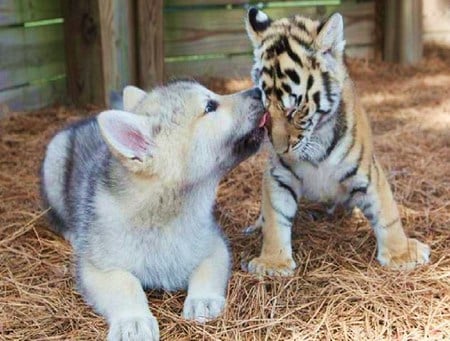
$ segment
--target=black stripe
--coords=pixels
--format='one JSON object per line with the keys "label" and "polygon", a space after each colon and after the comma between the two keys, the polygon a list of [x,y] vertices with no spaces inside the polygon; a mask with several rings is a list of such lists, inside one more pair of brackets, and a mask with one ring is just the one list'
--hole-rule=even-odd
{"label": "black stripe", "polygon": [[359,154],[356,164],[359,168],[360,166],[360,165],[362,161],[364,154],[363,156],[364,152],[364,146],[365,145],[361,144],[360,154]]}
{"label": "black stripe", "polygon": [[301,46],[305,49],[309,51],[311,50],[311,43],[309,43],[302,39],[296,36],[292,35],[289,37],[292,38],[297,44]]}
{"label": "black stripe", "polygon": [[266,74],[271,77],[272,77],[273,73],[273,69],[272,68],[268,68],[265,66],[264,66],[261,71],[261,72]]}
{"label": "black stripe", "polygon": [[[299,56],[292,50],[287,38],[285,38],[285,45],[286,51],[289,57],[296,63],[301,67],[303,67],[303,64]],[[293,37],[295,41],[299,42],[298,40]]]}
{"label": "black stripe", "polygon": [[345,173],[339,180],[339,183],[341,183],[352,177],[356,175],[359,168],[358,166],[353,166],[350,170]]}
{"label": "black stripe", "polygon": [[333,128],[333,138],[325,153],[319,160],[319,162],[324,160],[329,157],[329,156],[332,152],[341,139],[344,137],[347,130],[347,125],[345,113],[344,112],[343,103],[341,100],[341,104],[339,106],[335,124]]}
{"label": "black stripe", "polygon": [[293,216],[292,217],[287,215],[278,208],[273,205],[271,201],[271,206],[277,214],[281,215],[285,220],[289,222],[290,225],[292,225],[292,223],[295,217],[295,215]]}
{"label": "black stripe", "polygon": [[372,161],[375,168],[376,174],[376,182],[378,182],[379,178],[379,171],[377,163],[374,155],[372,155]]}
{"label": "black stripe", "polygon": [[311,33],[307,30],[307,29],[304,23],[300,21],[296,20],[296,19],[295,17],[295,21],[296,27],[297,27],[303,31],[309,34]]}
{"label": "black stripe", "polygon": [[291,80],[293,82],[296,84],[300,84],[300,78],[296,71],[292,69],[285,69],[284,72]]}
{"label": "black stripe", "polygon": [[316,111],[320,110],[320,92],[318,91],[313,94],[313,100],[316,105],[317,110]]}
{"label": "black stripe", "polygon": [[350,192],[350,197],[352,197],[358,193],[361,193],[366,194],[368,189],[368,186],[366,185],[362,186],[358,186],[353,188],[352,189]]}
{"label": "black stripe", "polygon": [[293,170],[282,158],[281,156],[278,156],[279,163],[280,163],[282,167],[289,171],[299,182],[302,182],[302,180]]}
{"label": "black stripe", "polygon": [[307,83],[307,87],[306,90],[308,91],[312,86],[314,82],[314,80],[311,74],[308,77]]}
{"label": "black stripe", "polygon": [[264,91],[268,90],[267,89],[267,83],[264,81],[262,81],[261,86]]}
{"label": "black stripe", "polygon": [[279,186],[280,187],[287,190],[291,195],[295,202],[297,203],[298,198],[297,195],[293,189],[287,184],[280,179],[280,177],[275,174],[274,173],[275,168],[273,166],[270,171],[270,173]]}
{"label": "black stripe", "polygon": [[69,144],[66,153],[65,167],[63,183],[64,183],[64,193],[66,193],[64,197],[64,201],[66,210],[69,210],[70,204],[69,200],[69,196],[66,191],[70,189],[70,184],[72,176],[74,164],[75,132],[72,127],[68,132],[69,136],[68,137]]}
{"label": "black stripe", "polygon": [[401,220],[400,219],[398,216],[397,218],[392,221],[383,227],[386,229],[392,226]]}
{"label": "black stripe", "polygon": [[349,194],[347,199],[344,201],[343,205],[346,207],[350,207],[350,205],[355,195],[359,193],[366,194],[367,192],[368,187],[365,185],[363,186],[359,186],[352,188]]}
{"label": "black stripe", "polygon": [[340,161],[341,162],[346,159],[346,158],[352,150],[355,145],[356,141],[356,123],[354,122],[351,130],[351,134],[352,140],[350,144],[350,145],[347,150],[344,154]]}
{"label": "black stripe", "polygon": [[331,88],[330,77],[328,72],[322,72],[321,75],[322,75],[322,79],[325,90],[326,95],[327,99],[330,103],[334,103],[334,99],[332,97]]}
{"label": "black stripe", "polygon": [[314,56],[310,56],[309,59],[312,69],[316,69],[318,65],[317,60]]}
{"label": "black stripe", "polygon": [[372,167],[373,163],[372,162],[369,164],[368,175],[368,186],[370,186],[372,179]]}
{"label": "black stripe", "polygon": [[260,44],[260,46],[264,45],[266,42],[270,40],[275,38],[279,38],[279,35],[277,34],[270,34],[272,35],[265,36],[262,40]]}
{"label": "black stripe", "polygon": [[291,87],[287,84],[283,83],[281,83],[281,85],[284,91],[288,93],[291,93],[292,91]]}
{"label": "black stripe", "polygon": [[275,67],[276,75],[279,79],[286,77],[285,76],[282,71],[280,65],[280,64],[277,60],[275,63]]}
{"label": "black stripe", "polygon": [[282,97],[283,93],[281,89],[277,88],[276,87],[275,92],[276,96],[279,101],[283,100],[282,99]]}
{"label": "black stripe", "polygon": [[322,115],[326,115],[330,113],[331,111],[331,109],[327,110],[318,109],[316,112]]}

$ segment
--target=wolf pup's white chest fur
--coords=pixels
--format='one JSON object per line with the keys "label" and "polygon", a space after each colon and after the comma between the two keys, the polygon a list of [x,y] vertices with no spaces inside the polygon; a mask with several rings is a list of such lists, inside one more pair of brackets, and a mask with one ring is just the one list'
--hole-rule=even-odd
{"label": "wolf pup's white chest fur", "polygon": [[80,122],[58,133],[49,144],[42,169],[42,193],[45,203],[51,207],[50,216],[55,229],[71,242],[76,256],[77,284],[86,301],[107,318],[110,326],[108,340],[159,340],[158,325],[149,308],[143,288],[159,288],[169,290],[188,288],[188,294],[184,305],[183,317],[201,322],[218,316],[224,308],[226,287],[230,270],[230,256],[224,239],[212,212],[217,186],[222,176],[257,150],[263,138],[264,130],[260,125],[263,112],[260,90],[254,89],[227,96],[220,96],[193,82],[182,81],[158,88],[148,94],[134,87],[124,89],[124,111],[105,111],[95,118]]}

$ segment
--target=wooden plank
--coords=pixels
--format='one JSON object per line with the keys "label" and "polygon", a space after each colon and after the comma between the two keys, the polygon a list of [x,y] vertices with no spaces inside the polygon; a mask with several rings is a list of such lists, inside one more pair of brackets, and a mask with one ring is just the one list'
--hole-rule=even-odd
{"label": "wooden plank", "polygon": [[386,61],[402,63],[403,64],[415,64],[421,60],[423,47],[422,42],[422,11],[421,0],[401,0],[394,2],[385,0],[386,10],[385,26],[384,57]]}
{"label": "wooden plank", "polygon": [[400,33],[399,55],[400,59],[399,61],[404,64],[417,64],[422,58],[423,49],[422,36],[422,5],[421,0],[403,0],[401,2]]}
{"label": "wooden plank", "polygon": [[107,105],[117,92],[121,93],[124,86],[128,84],[135,84],[137,79],[136,64],[136,57],[134,13],[134,2],[130,1],[125,2],[118,0],[96,0],[88,1],[66,0],[64,9],[68,87],[70,97],[75,103],[82,104],[90,103],[102,105]]}
{"label": "wooden plank", "polygon": [[[164,1],[164,5],[165,7],[176,6],[186,6],[207,5],[238,5],[247,4],[251,2],[252,1],[246,0],[193,0],[166,0]],[[260,1],[258,2],[264,2],[264,0]]]}
{"label": "wooden plank", "polygon": [[342,15],[344,19],[345,39],[348,46],[375,43],[376,38],[375,35],[375,2],[373,1],[360,3],[344,2],[338,6],[328,6],[321,11],[319,9],[319,13],[322,18],[326,18],[333,13],[338,12]]}
{"label": "wooden plank", "polygon": [[301,5],[302,1],[306,6],[311,6],[311,2],[314,5],[327,5],[331,3],[335,3],[340,0],[315,0],[311,1],[299,0],[295,1],[289,0],[234,0],[165,0],[164,3],[165,7],[178,6],[187,6],[185,7],[198,6],[223,5],[225,6],[234,5],[252,5],[259,6],[262,4],[266,4],[275,2],[280,3],[285,2],[289,2],[292,7],[291,4],[296,5],[295,3]]}
{"label": "wooden plank", "polygon": [[137,70],[138,72],[138,84],[141,88],[148,89],[163,82],[164,72],[164,56],[163,23],[163,0],[137,0],[137,36],[138,64]]}
{"label": "wooden plank", "polygon": [[245,55],[241,56],[235,56],[224,58],[203,60],[185,61],[166,63],[166,79],[170,79],[176,77],[199,77],[210,76],[230,78],[249,77],[252,64],[252,57],[249,55]]}
{"label": "wooden plank", "polygon": [[[169,12],[165,14],[164,28],[165,50],[165,56],[175,56],[228,53],[238,53],[251,51],[251,45],[245,31],[244,20],[247,11],[243,9],[219,10],[213,10],[209,9],[203,10]],[[264,11],[273,18],[279,18],[290,15],[297,12],[310,16],[316,16],[316,8],[295,8],[272,8]]]}
{"label": "wooden plank", "polygon": [[[230,54],[251,51],[251,45],[245,31],[243,22],[247,10],[238,8],[229,10],[216,10],[212,9],[169,12],[165,14],[165,55],[170,57],[175,56],[212,54]],[[369,44],[375,42],[375,6],[373,1],[368,3],[350,3],[339,6],[328,6],[325,11],[319,13],[315,7],[269,8],[264,11],[274,19],[290,16],[294,13],[299,13],[303,15],[315,18],[327,16],[333,12],[338,11],[344,16],[346,41],[349,46],[354,45]]]}
{"label": "wooden plank", "polygon": [[[201,60],[191,60],[170,62],[166,63],[166,74],[165,76],[166,80],[178,77],[217,77],[232,78],[249,77],[251,68],[253,63],[253,59],[251,55],[241,55],[237,56],[231,56],[220,58]],[[369,45],[365,45],[349,47],[346,50],[347,56],[351,58],[366,59],[373,59],[375,54],[375,47],[374,43]]]}
{"label": "wooden plank", "polygon": [[99,6],[101,41],[102,53],[103,83],[105,98],[107,105],[109,105],[110,99],[116,95],[121,94],[124,87],[130,84],[136,84],[136,68],[134,20],[134,8],[131,1],[113,0],[99,0],[98,4]]}
{"label": "wooden plank", "polygon": [[62,18],[62,10],[61,1],[49,0],[0,0],[0,26],[8,25],[21,24],[25,22],[34,21],[57,18]]}
{"label": "wooden plank", "polygon": [[66,42],[65,48],[68,89],[68,94],[71,100],[78,104],[84,104],[88,103],[105,105],[105,89],[103,86],[103,77],[101,42],[101,38],[99,22],[99,10],[97,1],[88,1],[66,0],[63,7],[64,17],[64,29]]}
{"label": "wooden plank", "polygon": [[34,110],[59,102],[63,101],[66,95],[66,82],[64,78],[37,84],[32,84],[0,92],[0,119],[3,114],[11,111]]}
{"label": "wooden plank", "polygon": [[0,90],[12,87],[34,81],[51,78],[65,73],[64,47],[62,25],[56,25],[42,26],[29,28],[19,27],[11,27],[0,29],[0,54],[2,57],[0,60]]}

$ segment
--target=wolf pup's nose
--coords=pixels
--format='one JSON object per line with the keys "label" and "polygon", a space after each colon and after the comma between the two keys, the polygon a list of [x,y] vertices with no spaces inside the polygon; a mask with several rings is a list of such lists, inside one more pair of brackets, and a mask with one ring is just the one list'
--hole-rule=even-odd
{"label": "wolf pup's nose", "polygon": [[254,88],[252,89],[247,91],[246,94],[246,95],[251,97],[252,98],[256,100],[261,100],[262,98],[262,93],[260,89],[258,88]]}

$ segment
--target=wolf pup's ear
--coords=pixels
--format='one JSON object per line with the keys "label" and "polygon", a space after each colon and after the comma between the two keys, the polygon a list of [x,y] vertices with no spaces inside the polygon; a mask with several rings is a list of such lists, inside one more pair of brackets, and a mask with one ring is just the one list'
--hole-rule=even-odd
{"label": "wolf pup's ear", "polygon": [[129,85],[124,88],[123,93],[123,109],[126,111],[133,111],[133,109],[135,109],[138,104],[147,94],[146,92],[134,86]]}
{"label": "wolf pup's ear", "polygon": [[261,11],[254,7],[251,7],[248,12],[245,22],[247,33],[254,47],[258,47],[262,41],[262,37],[263,33],[271,24],[271,20],[267,14]]}
{"label": "wolf pup's ear", "polygon": [[138,166],[151,158],[156,147],[153,141],[154,136],[152,136],[154,130],[148,118],[146,117],[124,111],[113,110],[101,112],[97,118],[101,133],[114,155],[118,156],[120,160],[124,160],[129,164],[134,164]]}
{"label": "wolf pup's ear", "polygon": [[324,23],[317,36],[315,40],[315,44],[319,51],[323,53],[331,53],[335,56],[342,55],[344,51],[345,44],[344,35],[344,30],[343,17],[338,13],[334,13],[336,14],[331,15],[328,20]]}

